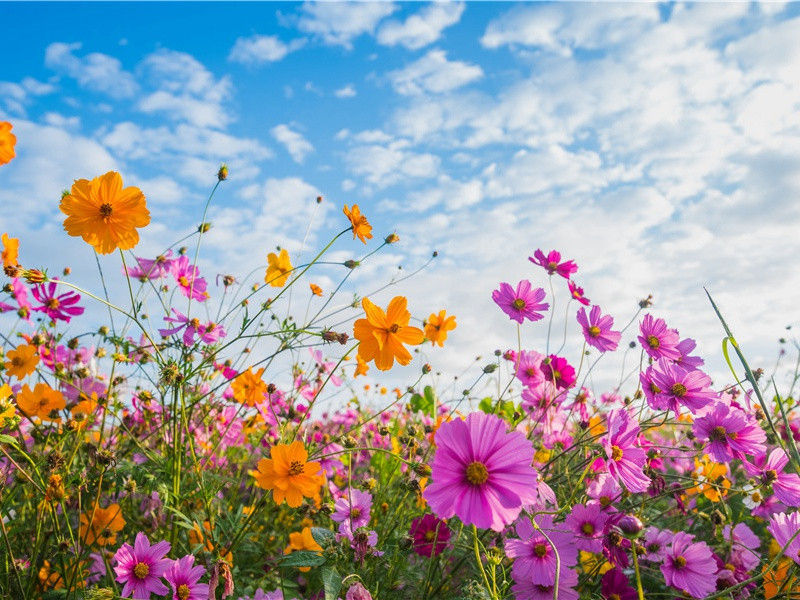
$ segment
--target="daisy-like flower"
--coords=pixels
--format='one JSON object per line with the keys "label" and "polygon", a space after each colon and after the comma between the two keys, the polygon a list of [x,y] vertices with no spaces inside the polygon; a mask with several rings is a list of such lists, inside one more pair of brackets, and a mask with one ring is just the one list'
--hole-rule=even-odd
{"label": "daisy-like flower", "polygon": [[574,283],[571,279],[568,283],[569,292],[572,298],[582,305],[587,306],[590,304],[590,300],[586,297],[585,297],[583,288]]}
{"label": "daisy-like flower", "polygon": [[354,324],[354,336],[360,343],[358,347],[358,355],[366,362],[374,360],[377,368],[384,371],[391,368],[395,360],[401,365],[407,365],[413,358],[403,344],[417,345],[423,343],[424,335],[422,330],[408,325],[411,316],[407,308],[406,297],[396,296],[390,302],[385,312],[366,298],[361,299],[366,318],[356,320]]}
{"label": "daisy-like flower", "polygon": [[535,351],[528,351],[522,350],[519,355],[516,372],[516,376],[522,383],[526,387],[532,388],[545,381],[542,369],[542,362],[546,356]]}
{"label": "daisy-like flower", "polygon": [[767,529],[781,548],[785,548],[784,555],[789,557],[800,566],[800,533],[800,512],[795,512],[790,514],[782,513],[775,514],[770,517]]}
{"label": "daisy-like flower", "polygon": [[654,319],[651,314],[646,314],[640,324],[640,333],[638,339],[647,354],[654,359],[666,358],[672,360],[677,360],[681,358],[681,353],[677,346],[680,340],[677,330],[669,329],[663,319]]}
{"label": "daisy-like flower", "polygon": [[178,324],[172,328],[159,329],[159,332],[162,337],[168,337],[183,330],[183,341],[186,346],[193,346],[196,337],[207,344],[211,344],[226,336],[226,333],[223,327],[213,322],[201,324],[198,318],[194,318],[190,319],[185,315],[173,308],[176,317],[164,317],[165,321]]}
{"label": "daisy-like flower", "polygon": [[309,284],[311,293],[316,296],[321,296],[323,295],[323,291],[321,287],[316,284],[312,283]]}
{"label": "daisy-like flower", "polygon": [[168,250],[165,254],[158,256],[152,260],[136,256],[137,266],[128,268],[126,273],[131,277],[138,279],[143,282],[150,280],[156,280],[165,278],[172,272],[174,260],[172,250]]}
{"label": "daisy-like flower", "polygon": [[172,262],[172,273],[183,295],[189,298],[202,302],[208,298],[207,285],[205,279],[199,276],[199,269],[195,266],[191,264],[187,256],[183,255]]}
{"label": "daisy-like flower", "polygon": [[[289,554],[295,551],[305,551],[322,552],[323,548],[314,540],[310,527],[305,527],[299,532],[291,532],[289,535],[289,544],[284,550],[284,554]],[[311,569],[308,567],[300,567],[298,571],[307,572]]]}
{"label": "daisy-like flower", "polygon": [[0,432],[8,424],[11,419],[13,419],[16,413],[16,409],[10,398],[13,392],[12,388],[7,384],[3,384],[0,388]]}
{"label": "daisy-like flower", "polygon": [[650,483],[650,479],[644,474],[643,469],[646,459],[646,454],[644,450],[636,445],[640,430],[639,426],[625,409],[616,409],[609,412],[607,419],[608,425],[608,434],[602,439],[602,444],[606,453],[606,459],[599,458],[596,464],[605,465],[611,475],[621,481],[630,492],[638,493],[646,491]]}
{"label": "daisy-like flower", "polygon": [[147,537],[143,532],[138,532],[133,546],[125,542],[114,555],[116,581],[124,584],[121,595],[125,597],[131,597],[135,600],[149,600],[151,594],[164,595],[168,593],[168,587],[160,580],[173,561],[165,557],[171,547],[168,541],[162,541],[151,545]]}
{"label": "daisy-like flower", "polygon": [[537,249],[533,257],[529,257],[529,261],[542,267],[551,275],[556,274],[568,279],[578,270],[578,266],[571,260],[561,262],[561,255],[558,251],[554,250],[545,255],[541,249]]}
{"label": "daisy-like flower", "polygon": [[351,210],[347,205],[344,205],[343,212],[348,219],[350,221],[353,233],[353,239],[359,238],[362,243],[366,244],[366,239],[370,239],[373,237],[372,232],[372,227],[365,216],[360,211],[358,205],[354,204]]}
{"label": "daisy-like flower", "polygon": [[433,514],[427,513],[424,516],[415,518],[412,522],[409,533],[413,540],[413,548],[415,552],[421,556],[429,557],[438,555],[447,548],[451,536],[451,532],[445,521],[436,518]]}
{"label": "daisy-like flower", "polygon": [[501,283],[499,289],[493,291],[492,298],[497,305],[513,320],[521,324],[526,319],[533,321],[541,320],[544,316],[541,311],[545,311],[549,308],[549,304],[540,302],[547,296],[543,288],[533,289],[530,280],[521,280],[514,289],[507,283]]}
{"label": "daisy-like flower", "polygon": [[348,488],[348,490],[339,498],[335,502],[334,507],[334,511],[331,515],[332,520],[339,523],[351,532],[359,528],[368,526],[370,519],[370,515],[372,503],[372,495],[368,492],[352,488]]}
{"label": "daisy-like flower", "polygon": [[66,407],[66,402],[62,393],[53,389],[45,383],[37,383],[32,390],[26,383],[17,395],[17,406],[28,418],[37,417],[42,420],[50,420],[61,421],[57,413]]}
{"label": "daisy-like flower", "polygon": [[21,379],[32,373],[35,369],[39,361],[39,354],[36,347],[29,344],[19,346],[13,350],[9,351],[5,356],[9,359],[5,364],[6,373],[11,376]]}
{"label": "daisy-like flower", "polygon": [[[664,359],[660,359],[646,371],[652,402],[648,396],[648,401],[651,407],[657,410],[670,410],[678,414],[681,406],[685,406],[693,413],[718,399],[718,394],[710,388],[712,381],[710,377],[698,369],[688,370],[677,364]],[[645,394],[648,395],[648,391],[645,387]]]}
{"label": "daisy-like flower", "polygon": [[504,546],[507,556],[514,559],[512,574],[515,581],[529,581],[535,584],[545,586],[554,584],[557,564],[556,552],[562,568],[573,566],[577,561],[577,550],[573,543],[573,535],[565,530],[558,529],[554,526],[552,515],[541,515],[536,518],[538,528],[534,527],[529,518],[523,517],[517,520],[515,530],[519,539],[511,538],[507,539]]}
{"label": "daisy-like flower", "polygon": [[544,380],[553,385],[558,389],[564,390],[568,389],[574,385],[576,378],[575,371],[565,358],[551,354],[547,358],[542,361],[541,369]]}
{"label": "daisy-like flower", "polygon": [[570,513],[565,520],[565,525],[575,533],[575,544],[578,549],[598,553],[602,551],[602,535],[608,516],[602,509],[599,503],[591,503],[587,505],[579,504],[574,505]]}
{"label": "daisy-like flower", "polygon": [[64,222],[64,228],[69,235],[82,237],[84,241],[93,246],[98,254],[108,254],[117,249],[125,250],[133,248],[139,241],[138,228],[147,226],[150,222],[150,214],[146,206],[145,197],[138,187],[123,187],[123,182],[119,173],[112,171],[91,180],[81,179],[74,181],[70,193],[61,198],[60,209],[67,217]]}
{"label": "daisy-like flower", "polygon": [[280,250],[280,255],[270,251],[267,257],[268,263],[268,267],[265,274],[265,283],[275,287],[281,287],[285,285],[293,268],[288,252],[285,248]]}
{"label": "daisy-like flower", "polygon": [[[512,588],[515,600],[551,600],[555,597],[554,592],[555,584],[548,585],[536,584],[528,580],[517,580]],[[578,592],[574,589],[578,583],[578,574],[572,569],[562,567],[559,573],[558,594],[557,596],[559,600],[578,600],[579,596]]]}
{"label": "daisy-like flower", "polygon": [[601,580],[601,596],[606,600],[636,600],[638,596],[636,590],[631,586],[629,581],[620,568],[612,568],[604,574]]}
{"label": "daisy-like flower", "polygon": [[672,541],[673,537],[672,532],[665,530],[661,530],[655,527],[651,526],[645,530],[644,541],[644,547],[645,553],[641,558],[654,562],[661,562],[664,558],[667,548]]}
{"label": "daisy-like flower", "polygon": [[32,288],[32,296],[42,305],[33,308],[34,311],[43,312],[53,321],[60,320],[69,322],[73,316],[78,316],[84,313],[85,307],[74,306],[80,301],[81,295],[71,290],[56,296],[57,283],[54,280],[48,283],[37,285]]}
{"label": "daisy-like flower", "polygon": [[19,243],[19,238],[11,238],[7,233],[3,233],[1,238],[3,247],[2,254],[3,267],[6,274],[10,276],[16,275],[19,265],[18,261]]}
{"label": "daisy-like flower", "polygon": [[785,469],[789,461],[788,457],[782,448],[774,448],[769,455],[756,456],[753,463],[743,462],[743,466],[749,477],[756,479],[762,486],[773,491],[776,498],[785,505],[795,507],[800,506],[800,476],[794,473],[786,473]]}
{"label": "daisy-like flower", "polygon": [[205,574],[205,568],[200,565],[194,565],[194,556],[187,555],[177,560],[173,561],[164,576],[173,589],[172,600],[207,600],[209,593],[209,585],[204,583],[199,583],[199,579]]}
{"label": "daisy-like flower", "polygon": [[617,331],[612,331],[614,320],[610,315],[602,315],[601,310],[599,306],[593,306],[588,316],[585,308],[581,308],[577,313],[576,317],[579,324],[582,327],[585,340],[587,344],[602,352],[612,351],[616,350],[621,337],[621,333]]}
{"label": "daisy-like flower", "polygon": [[456,329],[456,319],[454,315],[446,316],[446,310],[440,310],[438,314],[432,313],[424,323],[424,332],[426,339],[430,341],[433,345],[437,344],[443,348],[443,343],[447,338],[447,332]]}
{"label": "daisy-like flower", "polygon": [[455,419],[441,425],[435,435],[436,450],[432,463],[432,480],[422,493],[435,515],[445,519],[456,515],[464,523],[499,531],[516,519],[524,505],[536,502],[537,474],[532,465],[534,452],[531,442],[519,431],[507,432],[507,424],[497,416],[480,412],[469,414],[465,420]]}
{"label": "daisy-like flower", "polygon": [[302,442],[295,441],[290,444],[278,444],[273,446],[270,451],[270,458],[264,458],[259,461],[256,471],[250,471],[256,480],[258,486],[273,491],[273,498],[276,504],[281,504],[285,500],[290,507],[296,508],[301,505],[304,497],[315,497],[324,482],[324,477],[321,473],[321,468],[319,462],[307,462],[308,454]]}
{"label": "daisy-like flower", "polygon": [[671,545],[666,552],[661,569],[667,584],[685,592],[695,598],[703,598],[716,591],[716,578],[712,576],[718,571],[711,550],[705,542],[693,542],[693,536],[682,532],[676,532]]}
{"label": "daisy-like flower", "polygon": [[267,393],[267,385],[262,378],[265,368],[263,367],[254,373],[252,365],[245,371],[239,374],[233,379],[232,388],[234,399],[239,402],[251,407],[255,406],[263,402],[264,398]]}
{"label": "daisy-like flower", "polygon": [[729,462],[735,458],[743,459],[747,455],[759,456],[765,453],[766,433],[743,410],[730,406],[722,402],[717,402],[710,411],[703,416],[695,419],[693,426],[693,431],[698,440],[710,442],[706,450],[713,459],[718,462]]}
{"label": "daisy-like flower", "polygon": [[8,163],[16,156],[15,152],[16,136],[11,131],[13,127],[8,121],[0,121],[0,166]]}
{"label": "daisy-like flower", "polygon": [[87,545],[97,544],[98,546],[116,545],[116,534],[126,525],[120,507],[117,503],[113,503],[104,509],[97,504],[86,512],[81,514],[79,532],[80,540]]}
{"label": "daisy-like flower", "polygon": [[686,369],[697,369],[704,365],[704,360],[697,356],[692,356],[691,353],[696,347],[695,339],[687,338],[682,340],[678,343],[677,348],[680,353],[680,357],[674,361]]}

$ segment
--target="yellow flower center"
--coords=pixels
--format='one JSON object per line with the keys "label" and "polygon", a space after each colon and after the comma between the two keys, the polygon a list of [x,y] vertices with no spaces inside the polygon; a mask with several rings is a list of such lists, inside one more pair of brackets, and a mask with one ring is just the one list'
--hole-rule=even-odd
{"label": "yellow flower center", "polygon": [[425,532],[425,540],[429,542],[433,542],[436,537],[436,533],[435,530],[429,530]]}
{"label": "yellow flower center", "polygon": [[467,466],[466,473],[466,477],[468,482],[473,485],[481,485],[485,483],[489,476],[488,470],[484,464],[475,460]]}
{"label": "yellow flower center", "polygon": [[612,450],[611,454],[611,458],[615,461],[620,461],[623,457],[623,450],[614,444],[611,449]]}
{"label": "yellow flower center", "polygon": [[715,426],[711,431],[709,435],[709,439],[713,441],[726,441],[726,429],[722,426]]}
{"label": "yellow flower center", "polygon": [[134,568],[134,575],[139,579],[145,579],[148,575],[150,570],[148,565],[143,562],[138,562]]}
{"label": "yellow flower center", "polygon": [[179,284],[184,287],[189,287],[189,283],[188,279],[184,276],[180,276],[178,280]]}
{"label": "yellow flower center", "polygon": [[660,394],[661,390],[655,383],[651,382],[650,385],[650,389],[653,394]]}
{"label": "yellow flower center", "polygon": [[558,263],[552,261],[547,263],[547,270],[552,272],[556,271],[558,267]]}
{"label": "yellow flower center", "polygon": [[647,340],[648,344],[651,348],[656,349],[660,347],[660,342],[659,338],[654,335],[648,335]]}
{"label": "yellow flower center", "polygon": [[512,306],[517,310],[521,310],[525,308],[526,304],[524,300],[520,298],[518,298],[513,301]]}
{"label": "yellow flower center", "polygon": [[291,476],[296,476],[302,474],[304,471],[304,463],[300,461],[292,461],[289,467],[288,474]]}
{"label": "yellow flower center", "polygon": [[350,513],[350,514],[351,519],[357,519],[360,517],[361,513],[361,509],[359,508],[353,508]]}
{"label": "yellow flower center", "polygon": [[106,219],[112,215],[113,209],[111,203],[105,203],[100,206],[99,212],[101,216]]}
{"label": "yellow flower center", "polygon": [[47,307],[51,309],[58,309],[60,304],[58,299],[56,298],[50,298],[46,303]]}
{"label": "yellow flower center", "polygon": [[675,383],[671,388],[671,392],[673,396],[680,397],[684,397],[687,392],[687,388],[681,383]]}
{"label": "yellow flower center", "polygon": [[600,328],[599,327],[595,325],[588,328],[588,332],[591,337],[598,337],[601,332]]}
{"label": "yellow flower center", "polygon": [[606,507],[610,505],[611,503],[611,498],[608,496],[601,496],[599,499],[601,506]]}
{"label": "yellow flower center", "polygon": [[194,318],[189,321],[190,326],[194,328],[195,329],[199,329],[200,327],[200,323],[198,318]]}
{"label": "yellow flower center", "polygon": [[541,558],[545,556],[547,553],[547,544],[543,543],[539,543],[534,546],[534,553],[537,557]]}
{"label": "yellow flower center", "polygon": [[593,524],[588,522],[582,524],[581,529],[582,533],[585,535],[589,536],[594,534],[595,532],[595,528]]}
{"label": "yellow flower center", "polygon": [[684,567],[687,563],[687,561],[685,557],[681,555],[679,555],[674,559],[674,563],[676,567],[680,568]]}
{"label": "yellow flower center", "polygon": [[777,471],[772,469],[765,471],[765,478],[767,482],[767,483],[771,483],[777,480],[778,476]]}
{"label": "yellow flower center", "polygon": [[613,593],[609,595],[608,600],[621,600],[621,598],[619,594]]}
{"label": "yellow flower center", "polygon": [[186,600],[189,598],[191,591],[188,585],[182,584],[177,587],[176,594],[180,600]]}

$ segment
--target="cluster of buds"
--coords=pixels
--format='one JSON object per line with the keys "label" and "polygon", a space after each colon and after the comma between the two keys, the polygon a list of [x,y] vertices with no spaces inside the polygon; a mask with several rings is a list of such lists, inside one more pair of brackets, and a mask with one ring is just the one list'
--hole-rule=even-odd
{"label": "cluster of buds", "polygon": [[346,333],[338,333],[334,331],[330,330],[326,330],[322,332],[322,340],[329,343],[333,342],[337,342],[342,345],[346,344],[349,339],[349,335]]}

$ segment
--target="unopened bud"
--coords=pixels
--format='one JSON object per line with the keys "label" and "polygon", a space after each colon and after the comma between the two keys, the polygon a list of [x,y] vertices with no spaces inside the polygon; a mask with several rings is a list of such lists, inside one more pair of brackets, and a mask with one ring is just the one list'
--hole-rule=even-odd
{"label": "unopened bud", "polygon": [[400,238],[399,237],[396,233],[391,233],[384,240],[386,244],[392,244],[398,242]]}
{"label": "unopened bud", "polygon": [[228,175],[228,168],[227,166],[224,162],[220,167],[217,174],[218,178],[219,181],[223,181],[227,179]]}
{"label": "unopened bud", "polygon": [[348,260],[343,263],[344,266],[350,269],[355,269],[360,264],[359,261],[354,260],[350,259],[352,260]]}

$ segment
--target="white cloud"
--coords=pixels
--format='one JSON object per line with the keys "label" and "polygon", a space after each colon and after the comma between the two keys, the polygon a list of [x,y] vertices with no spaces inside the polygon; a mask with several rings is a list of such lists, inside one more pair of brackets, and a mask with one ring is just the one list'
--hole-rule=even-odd
{"label": "white cloud", "polygon": [[7,110],[21,116],[26,116],[26,107],[32,102],[34,97],[49,94],[55,92],[55,86],[42,82],[30,77],[26,77],[20,83],[0,81],[0,106],[2,106]]}
{"label": "white cloud", "polygon": [[280,124],[269,130],[272,136],[285,147],[295,162],[302,164],[306,156],[315,150],[313,146],[301,133],[292,130],[287,124]]}
{"label": "white cloud", "polygon": [[93,91],[104,93],[114,98],[128,98],[135,95],[139,87],[132,74],[124,70],[119,60],[111,56],[100,53],[89,53],[82,57],[78,57],[74,52],[82,47],[82,43],[75,43],[69,44],[57,42],[49,45],[45,52],[45,62],[46,66],[60,73],[75,79],[81,86]]}
{"label": "white cloud", "polygon": [[334,95],[338,98],[351,98],[356,96],[357,94],[355,87],[351,84],[348,84],[343,87],[334,91]]}
{"label": "white cloud", "polygon": [[319,36],[326,44],[339,45],[348,48],[352,48],[352,40],[361,35],[373,33],[379,22],[384,18],[397,10],[397,6],[390,2],[305,2],[302,7],[302,13],[297,22],[298,28],[305,32]]}
{"label": "white cloud", "polygon": [[416,13],[410,16],[403,22],[395,20],[390,20],[383,23],[377,33],[377,41],[381,44],[389,46],[401,45],[412,50],[416,50],[435,42],[441,37],[443,30],[457,23],[462,15],[466,5],[462,2],[435,2],[426,6]]}
{"label": "white cloud", "polygon": [[305,44],[305,40],[299,38],[286,44],[276,36],[268,35],[255,35],[248,37],[240,37],[236,41],[228,56],[229,61],[252,65],[258,65],[270,62],[276,62],[281,60],[290,53],[300,48]]}
{"label": "white cloud", "polygon": [[441,161],[439,157],[429,153],[416,153],[407,149],[408,143],[398,140],[385,145],[372,144],[355,146],[346,153],[346,161],[351,172],[364,177],[367,182],[380,188],[408,179],[426,179],[436,175]]}
{"label": "white cloud", "polygon": [[442,93],[458,88],[483,77],[483,71],[479,66],[461,61],[448,61],[445,51],[436,49],[430,51],[424,56],[400,70],[389,72],[388,76],[395,90],[399,93],[405,95],[416,95],[424,93]]}

